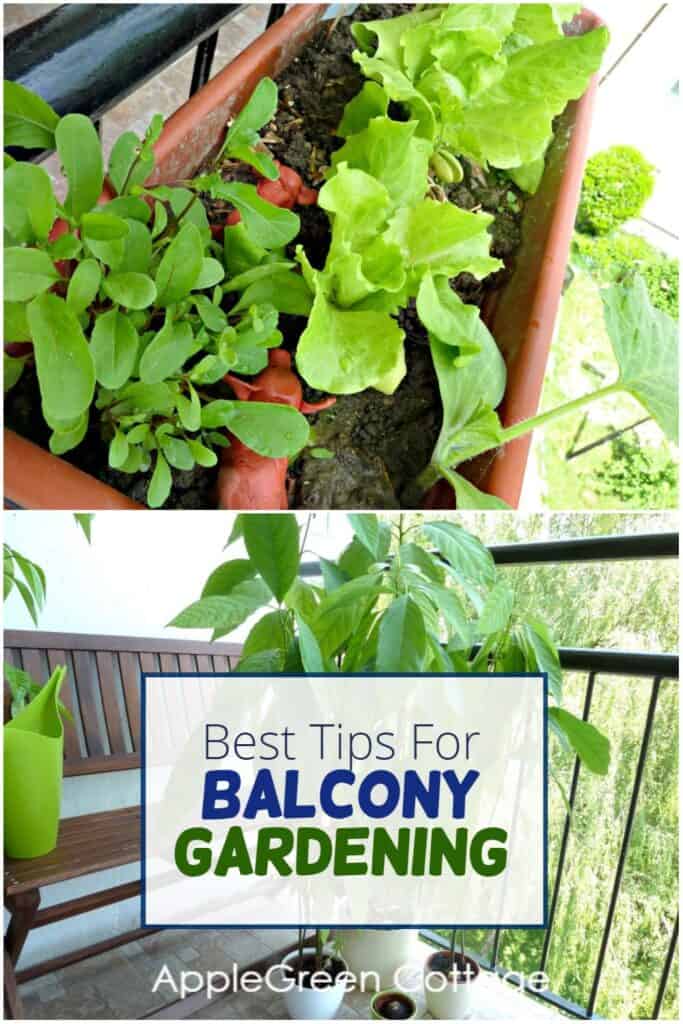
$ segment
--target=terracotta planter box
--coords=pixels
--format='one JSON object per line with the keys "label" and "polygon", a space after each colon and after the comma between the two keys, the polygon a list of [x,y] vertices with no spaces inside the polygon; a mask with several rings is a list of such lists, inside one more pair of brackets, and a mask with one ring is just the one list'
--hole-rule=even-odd
{"label": "terracotta planter box", "polygon": [[[562,288],[586,156],[597,83],[595,79],[579,102],[570,103],[561,117],[546,162],[546,169],[539,191],[527,202],[522,227],[522,238],[513,275],[485,310],[485,318],[509,364],[507,392],[500,413],[505,427],[537,413]],[[227,121],[241,109],[262,76],[276,77],[307,43],[327,6],[323,4],[299,4],[291,9],[168,119],[156,148],[157,165],[150,184],[169,184],[192,175],[219,144]],[[10,431],[5,431],[5,500],[28,509],[131,509],[143,507],[119,492]],[[490,461],[478,484],[515,508],[519,501],[530,445],[528,435],[510,443]],[[601,24],[593,14],[584,10],[573,22],[573,31],[585,32]]]}

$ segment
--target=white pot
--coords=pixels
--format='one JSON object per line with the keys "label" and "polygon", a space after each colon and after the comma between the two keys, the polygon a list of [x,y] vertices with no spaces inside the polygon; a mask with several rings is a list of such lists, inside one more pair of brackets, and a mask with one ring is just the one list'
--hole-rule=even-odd
{"label": "white pot", "polygon": [[350,929],[337,932],[337,937],[341,939],[341,945],[344,957],[351,971],[360,979],[361,972],[375,972],[379,977],[379,985],[372,975],[366,978],[364,987],[365,991],[379,991],[396,987],[394,975],[398,968],[409,962],[414,941],[414,932],[406,929],[383,929]]}
{"label": "white pot", "polygon": [[[466,958],[477,974],[469,981],[465,981],[455,984],[452,978],[447,979],[430,965],[437,952],[430,955],[425,965],[424,972],[424,985],[426,1006],[431,1016],[436,1019],[445,1020],[460,1020],[469,1017],[472,1011],[472,990],[479,973],[478,965],[472,959]],[[441,991],[436,990],[444,983],[446,983]],[[427,979],[431,973],[431,983]]]}
{"label": "white pot", "polygon": [[[343,981],[338,979],[334,984],[322,989],[307,988],[296,986],[283,993],[289,1017],[298,1020],[329,1020],[335,1017],[342,1003],[345,992]],[[299,955],[299,950],[294,950],[283,958],[282,966],[290,966],[294,974]],[[303,951],[305,955],[315,955],[314,947],[306,946]],[[346,963],[340,955],[335,953],[333,957],[342,961],[346,970]]]}

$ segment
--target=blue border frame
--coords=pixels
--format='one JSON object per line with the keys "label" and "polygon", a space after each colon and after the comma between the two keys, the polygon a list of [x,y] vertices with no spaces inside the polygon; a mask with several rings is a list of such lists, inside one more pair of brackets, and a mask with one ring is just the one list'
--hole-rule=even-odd
{"label": "blue border frame", "polygon": [[[548,748],[548,699],[549,695],[548,674],[544,672],[526,673],[415,673],[408,672],[380,673],[353,672],[345,673],[259,673],[143,672],[141,678],[141,927],[162,930],[184,929],[201,930],[238,930],[248,928],[295,929],[333,928],[337,930],[358,929],[412,930],[450,928],[466,930],[487,929],[522,930],[545,930],[548,926],[548,793],[549,771]],[[498,678],[530,678],[543,680],[543,768],[544,774],[543,799],[543,922],[535,924],[521,924],[491,923],[462,925],[419,923],[382,925],[373,923],[339,925],[335,923],[286,924],[240,923],[232,925],[182,924],[155,924],[146,920],[146,746],[147,742],[146,687],[148,678],[228,678],[234,681],[253,678],[318,678],[339,679],[345,677],[366,678],[370,675],[380,678],[414,677],[455,679]]]}

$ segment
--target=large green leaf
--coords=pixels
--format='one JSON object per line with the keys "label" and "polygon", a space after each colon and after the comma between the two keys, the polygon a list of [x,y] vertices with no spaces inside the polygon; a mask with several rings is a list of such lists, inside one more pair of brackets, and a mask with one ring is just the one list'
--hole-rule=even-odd
{"label": "large green leaf", "polygon": [[336,394],[353,394],[372,387],[386,394],[393,394],[406,372],[403,344],[404,333],[393,318],[386,313],[342,310],[328,301],[319,286],[306,328],[299,340],[296,359],[299,372],[310,386]]}
{"label": "large green leaf", "polygon": [[227,594],[204,597],[191,604],[172,620],[169,625],[181,628],[213,628],[215,638],[229,633],[270,600],[270,590],[262,580],[254,579],[247,579],[233,587],[231,591]]}
{"label": "large green leaf", "polygon": [[55,129],[59,121],[59,116],[41,97],[15,82],[4,81],[4,147],[18,146],[29,149],[52,149],[55,144]]}
{"label": "large green leaf", "polygon": [[384,186],[388,193],[393,207],[408,206],[422,199],[428,188],[428,165],[433,145],[427,140],[416,136],[417,121],[403,122],[386,117],[377,117],[370,120],[365,130],[349,137],[344,146],[333,154],[332,165],[335,170],[343,164],[365,172]]}
{"label": "large green leaf", "polygon": [[514,596],[508,585],[503,581],[498,581],[486,595],[483,608],[476,626],[480,634],[485,637],[503,630],[508,626],[514,605]]}
{"label": "large green leaf", "polygon": [[199,229],[194,223],[185,223],[166,250],[156,273],[157,302],[161,307],[173,304],[186,297],[194,287],[202,268],[203,258],[203,244]]}
{"label": "large green leaf", "polygon": [[123,386],[131,376],[137,357],[139,345],[139,337],[130,319],[117,309],[99,315],[96,319],[91,338],[91,348],[97,379],[104,387],[114,390]]}
{"label": "large green leaf", "polygon": [[562,672],[558,652],[546,625],[537,619],[533,619],[524,623],[519,631],[516,631],[524,653],[528,671],[539,671],[547,674],[549,691],[556,701],[560,702],[562,698]]}
{"label": "large green leaf", "polygon": [[423,667],[426,651],[427,639],[423,614],[413,597],[404,594],[392,602],[380,619],[376,660],[376,671],[381,672],[412,672],[419,673]]}
{"label": "large green leaf", "polygon": [[550,718],[564,735],[586,768],[595,774],[606,775],[609,769],[610,757],[610,743],[607,737],[600,733],[591,723],[583,721],[564,709],[556,707],[551,707],[548,712]]}
{"label": "large green leaf", "polygon": [[103,169],[101,145],[96,129],[88,118],[81,114],[70,114],[60,119],[55,131],[56,146],[68,184],[68,191],[64,206],[68,214],[77,220],[96,205],[102,190],[104,174]]}
{"label": "large green leaf", "polygon": [[50,292],[34,298],[26,310],[33,344],[44,415],[48,423],[74,421],[88,409],[94,396],[95,376],[93,358],[77,318],[62,299]]}
{"label": "large green leaf", "polygon": [[267,613],[254,624],[245,641],[242,650],[240,659],[241,663],[260,653],[268,651],[277,651],[279,655],[277,668],[272,671],[282,671],[289,646],[293,638],[293,629],[288,615],[283,610],[280,609]]}
{"label": "large green leaf", "polygon": [[46,240],[55,220],[56,212],[56,201],[53,193],[51,180],[44,169],[33,164],[21,162],[15,162],[4,171],[4,208],[5,228],[14,240],[21,243],[30,243],[37,239],[42,241]]}
{"label": "large green leaf", "polygon": [[490,256],[491,238],[487,230],[493,219],[489,214],[464,210],[450,203],[443,203],[427,198],[412,206],[403,206],[391,221],[386,238],[400,247],[408,268],[424,272],[431,271],[452,277],[464,271],[481,278],[501,268],[502,262]]}
{"label": "large green leaf", "polygon": [[15,247],[4,248],[4,297],[6,301],[21,302],[31,299],[52,287],[60,278],[59,272],[47,253],[38,249]]}
{"label": "large green leaf", "polygon": [[139,372],[141,380],[148,384],[160,383],[177,371],[195,350],[195,341],[190,324],[186,321],[177,321],[169,320],[145,349],[140,360]]}
{"label": "large green leaf", "polygon": [[136,310],[145,309],[154,303],[156,296],[156,287],[154,281],[146,274],[136,272],[127,271],[123,272],[111,272],[104,280],[104,290],[113,301],[129,309]]}
{"label": "large green leaf", "polygon": [[632,281],[613,285],[602,292],[605,322],[619,367],[619,383],[642,404],[672,442],[678,442],[678,326],[675,320],[652,305],[644,280],[638,275]]}
{"label": "large green leaf", "polygon": [[225,400],[216,400],[202,407],[202,426],[207,428],[226,427],[246,445],[254,451],[270,458],[282,458],[295,456],[307,443],[310,429],[306,418],[295,408],[272,403],[248,402]]}
{"label": "large green leaf", "polygon": [[314,632],[300,614],[296,616],[299,639],[299,648],[304,669],[308,673],[323,673],[327,671],[327,666]]}
{"label": "large green leaf", "polygon": [[67,305],[77,315],[87,309],[95,299],[99,290],[102,277],[101,268],[95,259],[86,259],[79,262],[69,282],[66,299]]}
{"label": "large green leaf", "polygon": [[382,542],[382,535],[378,518],[374,513],[359,513],[348,515],[348,519],[356,536],[375,560],[380,558],[380,549]]}
{"label": "large green leaf", "polygon": [[299,533],[296,517],[289,513],[259,514],[255,513],[244,517],[242,523],[243,537],[250,560],[267,584],[278,602],[282,602],[297,575],[299,564]]}
{"label": "large green leaf", "polygon": [[495,580],[496,572],[494,561],[488,549],[473,535],[455,523],[430,521],[423,526],[423,532],[435,545],[438,551],[450,566],[463,578],[478,583],[490,584]]}
{"label": "large green leaf", "polygon": [[236,585],[247,579],[253,578],[256,574],[256,570],[253,564],[247,559],[235,559],[221,564],[209,575],[202,591],[202,597],[228,594]]}

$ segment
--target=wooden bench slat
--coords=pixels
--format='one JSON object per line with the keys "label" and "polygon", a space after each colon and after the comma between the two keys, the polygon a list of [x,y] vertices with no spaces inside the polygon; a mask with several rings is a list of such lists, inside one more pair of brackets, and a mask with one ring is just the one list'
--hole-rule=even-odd
{"label": "wooden bench slat", "polygon": [[99,675],[99,685],[104,710],[105,726],[107,730],[111,754],[124,754],[127,750],[122,721],[120,707],[116,694],[118,682],[115,676],[113,659],[114,655],[110,652],[96,652],[96,663]]}
{"label": "wooden bench slat", "polygon": [[45,856],[28,860],[14,860],[7,858],[5,862],[5,893],[11,896],[58,882],[135,862],[140,859],[141,807],[132,807],[61,819],[57,848]]}
{"label": "wooden bench slat", "polygon": [[119,652],[118,657],[129,727],[133,748],[137,752],[140,748],[140,681],[141,667],[136,652]]}
{"label": "wooden bench slat", "polygon": [[74,673],[87,752],[90,755],[101,755],[106,753],[102,735],[100,729],[100,723],[98,713],[98,685],[95,659],[91,652],[75,650],[73,654]]}

